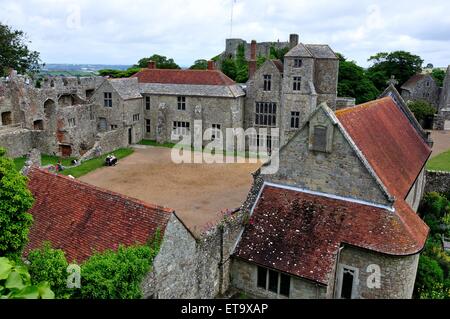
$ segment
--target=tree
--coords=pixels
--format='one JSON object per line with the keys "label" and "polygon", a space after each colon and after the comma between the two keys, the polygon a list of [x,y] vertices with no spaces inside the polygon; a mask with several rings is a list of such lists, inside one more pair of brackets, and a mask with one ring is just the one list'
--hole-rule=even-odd
{"label": "tree", "polygon": [[99,76],[108,76],[114,78],[127,78],[141,71],[141,68],[137,67],[132,67],[125,70],[103,69],[98,71]]}
{"label": "tree", "polygon": [[36,284],[39,282],[48,282],[50,286],[58,298],[67,298],[71,295],[67,287],[67,271],[68,263],[66,259],[65,254],[61,249],[52,249],[50,242],[45,242],[42,248],[34,250],[29,253],[27,258],[30,263],[29,267],[29,271],[32,278],[32,283]]}
{"label": "tree", "polygon": [[367,74],[370,80],[373,82],[377,89],[381,91],[385,89],[388,81],[392,75],[399,81],[399,86],[406,82],[413,75],[420,72],[422,68],[423,61],[420,56],[414,55],[405,51],[397,51],[389,53],[382,52],[370,57],[368,61],[374,63],[368,70]]}
{"label": "tree", "polygon": [[196,60],[192,66],[191,65],[190,69],[205,70],[208,68],[208,61],[203,59],[199,59],[201,60]]}
{"label": "tree", "polygon": [[54,294],[47,282],[43,282],[33,285],[31,282],[31,277],[26,267],[18,265],[13,261],[5,257],[0,257],[0,299],[54,299]]}
{"label": "tree", "polygon": [[230,58],[227,58],[223,60],[221,66],[221,71],[230,78],[234,80],[236,79],[236,67],[235,62],[234,60]]}
{"label": "tree", "polygon": [[290,48],[289,47],[277,48],[273,46],[271,46],[270,49],[270,59],[277,59],[282,61],[283,63],[285,54],[289,52],[290,50]]}
{"label": "tree", "polygon": [[437,261],[430,258],[428,256],[422,255],[420,257],[418,269],[417,273],[416,286],[416,294],[430,296],[432,291],[434,291],[438,283],[443,285],[444,277],[443,271],[437,262]]}
{"label": "tree", "polygon": [[354,61],[347,61],[343,55],[338,54],[339,60],[338,93],[339,96],[348,97],[352,97],[356,99],[356,103],[359,104],[376,99],[379,95],[379,91],[369,79],[364,69],[356,64]]}
{"label": "tree", "polygon": [[247,82],[248,78],[248,63],[246,59],[245,52],[245,47],[242,43],[238,45],[237,52],[235,60],[236,70],[236,76],[235,81],[239,83],[243,83]]}
{"label": "tree", "polygon": [[445,80],[446,73],[444,70],[438,69],[433,69],[431,75],[435,80],[438,86],[441,87],[443,86],[444,78]]}
{"label": "tree", "polygon": [[28,240],[28,233],[33,221],[32,215],[27,212],[32,206],[34,200],[31,193],[27,187],[27,179],[18,172],[15,168],[14,162],[5,156],[6,151],[0,147],[0,240],[0,256],[4,256],[14,258],[20,258],[23,249]]}
{"label": "tree", "polygon": [[27,45],[28,42],[23,31],[15,30],[8,26],[0,23],[0,76],[7,76],[9,67],[10,68],[14,69],[23,74],[28,72],[32,73],[36,73],[40,68],[39,64],[40,60],[38,52],[30,50]]}
{"label": "tree", "polygon": [[156,63],[156,67],[160,69],[180,69],[180,67],[176,64],[172,58],[167,59],[167,57],[156,54],[155,54],[150,57],[147,58],[143,58],[139,60],[137,65],[133,66],[136,67],[143,68],[147,68],[150,61],[154,61]]}
{"label": "tree", "polygon": [[416,118],[419,122],[425,121],[433,117],[433,116],[436,112],[436,109],[429,103],[425,101],[419,100],[417,101],[413,101],[409,103],[408,104],[409,109],[413,112]]}

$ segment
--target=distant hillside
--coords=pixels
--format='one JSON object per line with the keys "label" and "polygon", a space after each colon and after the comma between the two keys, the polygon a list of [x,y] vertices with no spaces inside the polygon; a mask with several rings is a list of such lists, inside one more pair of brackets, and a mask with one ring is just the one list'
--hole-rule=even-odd
{"label": "distant hillside", "polygon": [[89,64],[47,64],[42,67],[40,74],[42,75],[55,76],[85,76],[96,75],[98,71],[103,69],[124,70],[128,69],[131,65],[111,65]]}

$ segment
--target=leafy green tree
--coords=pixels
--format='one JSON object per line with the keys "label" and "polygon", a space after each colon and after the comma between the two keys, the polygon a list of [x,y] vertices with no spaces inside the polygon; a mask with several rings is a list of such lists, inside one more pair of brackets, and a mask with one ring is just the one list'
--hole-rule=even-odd
{"label": "leafy green tree", "polygon": [[196,60],[192,66],[191,65],[190,69],[205,70],[208,68],[208,61],[203,59],[199,59],[201,60]]}
{"label": "leafy green tree", "polygon": [[431,75],[435,80],[438,86],[441,87],[443,86],[444,78],[445,80],[446,73],[444,70],[438,69],[433,69]]}
{"label": "leafy green tree", "polygon": [[436,112],[436,109],[429,103],[425,101],[419,100],[417,101],[413,101],[409,103],[408,104],[409,109],[412,111],[418,121],[424,121],[433,117]]}
{"label": "leafy green tree", "polygon": [[270,49],[270,59],[277,59],[282,61],[283,63],[284,61],[284,57],[290,50],[290,48],[289,47],[277,48],[273,46],[271,46]]}
{"label": "leafy green tree", "polygon": [[176,64],[172,58],[168,58],[165,56],[155,54],[150,57],[140,59],[135,67],[143,68],[147,68],[150,61],[154,61],[156,63],[156,67],[160,69],[180,69],[180,67]]}
{"label": "leafy green tree", "polygon": [[388,81],[393,74],[399,82],[399,86],[406,82],[410,77],[422,70],[423,59],[419,56],[410,53],[405,51],[397,51],[389,53],[382,52],[370,57],[368,61],[374,63],[368,70],[367,74],[370,80],[373,82],[377,89],[381,91],[385,89]]}
{"label": "leafy green tree", "polygon": [[247,82],[248,78],[248,63],[246,59],[245,52],[245,47],[243,44],[239,44],[237,50],[236,59],[235,57],[236,72],[236,76],[235,81],[239,83],[243,83]]}
{"label": "leafy green tree", "polygon": [[126,70],[121,70],[107,69],[99,70],[98,73],[101,76],[109,76],[113,78],[127,78],[141,71],[141,68],[137,67],[132,67]]}
{"label": "leafy green tree", "polygon": [[234,80],[236,79],[236,72],[237,74],[235,62],[234,60],[230,58],[227,58],[223,60],[221,66],[221,71],[230,78]]}
{"label": "leafy green tree", "polygon": [[29,271],[32,278],[32,283],[36,284],[39,282],[48,282],[50,286],[58,298],[69,298],[70,293],[67,287],[67,271],[68,263],[66,259],[65,254],[61,249],[52,249],[50,242],[45,242],[42,248],[31,251],[27,258],[30,263],[29,267]]}
{"label": "leafy green tree", "polygon": [[15,168],[14,162],[5,156],[6,151],[0,147],[0,240],[0,256],[4,256],[14,258],[20,258],[23,249],[28,240],[28,233],[33,221],[32,215],[27,212],[32,207],[34,200],[31,193],[27,187],[27,179],[18,172]]}
{"label": "leafy green tree", "polygon": [[109,250],[100,254],[96,254],[88,259],[81,267],[81,284],[80,297],[83,299],[138,299],[142,297],[142,293],[140,289],[140,284],[150,269],[153,259],[158,254],[159,244],[157,249],[153,246],[144,246],[126,247],[120,246],[117,252]]}
{"label": "leafy green tree", "polygon": [[27,45],[29,44],[23,31],[15,30],[8,26],[3,24],[0,21],[0,76],[6,76],[9,68],[12,68],[23,74],[28,72],[31,73],[36,73],[40,68],[39,64],[40,60],[38,52],[30,50]]}
{"label": "leafy green tree", "polygon": [[345,97],[352,97],[356,99],[356,103],[359,104],[376,99],[380,93],[371,81],[367,76],[365,70],[353,61],[347,61],[343,55],[337,54],[340,60],[339,65],[338,88],[338,95]]}
{"label": "leafy green tree", "polygon": [[417,293],[421,294],[425,293],[430,294],[430,292],[434,290],[436,284],[442,284],[444,280],[444,276],[443,271],[436,260],[430,258],[430,257],[423,255],[420,256],[418,271],[417,274],[416,285]]}
{"label": "leafy green tree", "polygon": [[18,265],[13,261],[5,257],[0,257],[0,299],[54,299],[54,294],[47,282],[43,282],[33,285],[31,282],[31,277],[26,267]]}

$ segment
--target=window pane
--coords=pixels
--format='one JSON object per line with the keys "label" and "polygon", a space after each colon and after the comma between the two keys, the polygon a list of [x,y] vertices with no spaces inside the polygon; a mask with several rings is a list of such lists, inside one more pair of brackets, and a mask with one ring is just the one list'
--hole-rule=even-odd
{"label": "window pane", "polygon": [[271,270],[269,270],[269,285],[268,289],[273,292],[276,293],[278,293],[278,272]]}
{"label": "window pane", "polygon": [[353,279],[354,277],[353,272],[346,269],[344,269],[342,281],[341,298],[347,299],[351,299],[352,295],[353,285]]}
{"label": "window pane", "polygon": [[260,288],[266,289],[266,283],[267,269],[266,269],[262,267],[258,266],[257,275],[257,286]]}
{"label": "window pane", "polygon": [[289,297],[290,287],[290,276],[284,274],[280,274],[280,295],[282,295],[288,297]]}

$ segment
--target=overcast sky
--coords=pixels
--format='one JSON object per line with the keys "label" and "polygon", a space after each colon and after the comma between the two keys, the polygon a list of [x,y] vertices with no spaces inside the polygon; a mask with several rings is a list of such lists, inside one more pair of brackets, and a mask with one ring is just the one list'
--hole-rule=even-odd
{"label": "overcast sky", "polygon": [[[94,0],[0,0],[0,21],[26,32],[34,50],[40,51],[43,62],[51,63],[133,64],[142,57],[156,53],[172,57],[182,66],[189,66],[196,59],[213,57],[224,50],[225,39],[230,37],[230,24],[232,0]],[[428,63],[432,63],[436,66],[450,65],[450,1],[444,0],[383,0],[377,1],[349,0],[237,0],[234,3],[232,37],[261,41],[281,40],[287,41],[290,33],[298,33],[302,43],[327,43],[336,51],[364,66],[368,66],[367,57],[381,51],[407,50],[419,55]]]}

